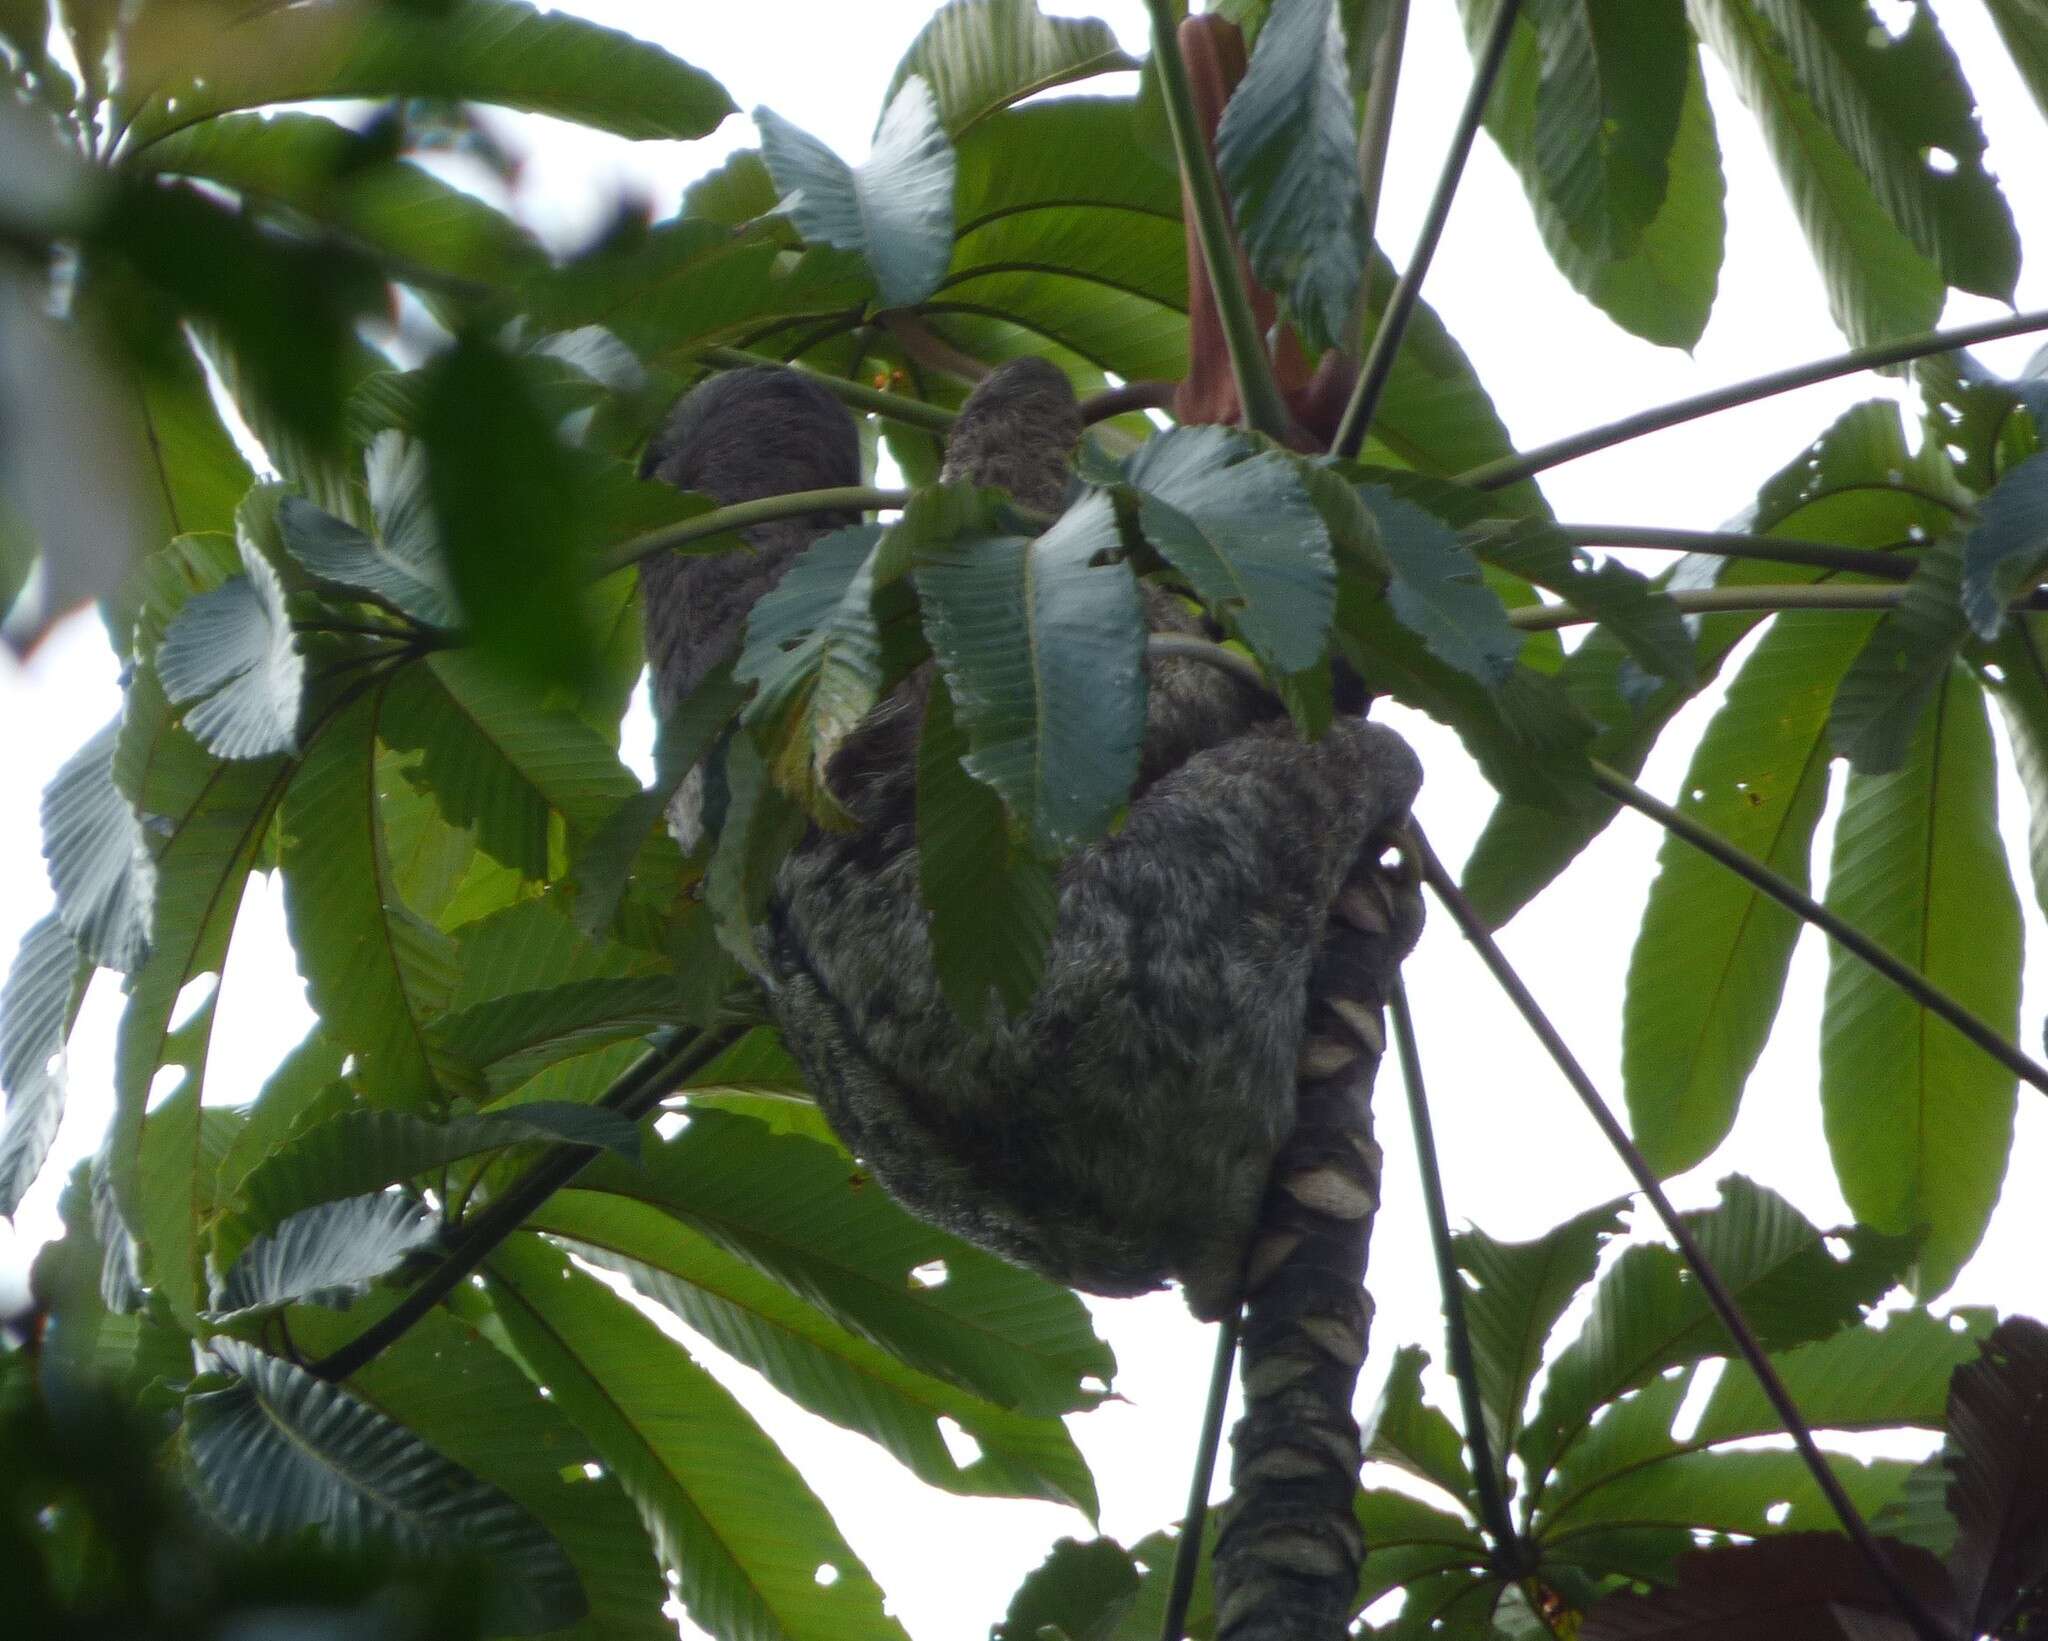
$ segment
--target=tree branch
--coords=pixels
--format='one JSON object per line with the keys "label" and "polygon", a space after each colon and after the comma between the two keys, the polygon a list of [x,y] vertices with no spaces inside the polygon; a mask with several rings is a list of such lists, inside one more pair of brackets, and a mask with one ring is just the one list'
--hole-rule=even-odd
{"label": "tree branch", "polygon": [[2041,310],[1854,350],[1649,409],[1511,457],[1488,463],[1459,475],[1459,482],[1485,490],[1515,484],[1551,467],[1702,417],[1828,380],[1990,341],[2048,329],[2048,310]]}
{"label": "tree branch", "polygon": [[1160,1631],[1161,1641],[1182,1641],[1186,1616],[1201,1555],[1210,1490],[1221,1439],[1221,1430],[1242,1324],[1242,1311],[1218,1323],[1216,1343],[1202,1426]]}
{"label": "tree branch", "polygon": [[[1846,547],[1830,543],[1739,532],[1719,532],[1622,525],[1563,523],[1553,528],[1576,546],[1635,548],[1688,552],[1717,557],[1805,565],[1896,580],[1909,578],[1918,560],[1904,553]],[[1518,521],[1500,520],[1499,529],[1504,535],[1522,527]]]}
{"label": "tree branch", "polygon": [[604,555],[592,579],[602,578],[657,554],[708,538],[761,524],[815,513],[854,509],[865,511],[903,508],[911,496],[911,491],[855,486],[793,492],[720,507],[696,517],[634,537]]}
{"label": "tree branch", "polygon": [[697,357],[726,369],[766,366],[793,369],[804,373],[849,407],[942,435],[950,431],[955,414],[939,406],[872,387],[825,372],[814,371],[802,365],[730,347],[713,347],[704,349]]}

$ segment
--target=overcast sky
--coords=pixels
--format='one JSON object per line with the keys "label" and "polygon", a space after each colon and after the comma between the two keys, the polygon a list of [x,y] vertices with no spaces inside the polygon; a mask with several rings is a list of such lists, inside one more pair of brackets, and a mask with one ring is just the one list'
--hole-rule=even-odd
{"label": "overcast sky", "polygon": [[[1517,442],[1527,447],[1617,415],[1840,349],[1814,268],[1746,112],[1711,58],[1706,64],[1729,181],[1729,251],[1713,322],[1692,357],[1631,340],[1568,288],[1544,255],[1516,180],[1482,136],[1425,293],[1467,350]],[[1453,1217],[1504,1237],[1527,1236],[1627,1187],[1624,1173],[1439,913],[1407,967]],[[957,1499],[921,1489],[867,1441],[790,1410],[742,1369],[727,1377],[801,1463],[919,1641],[981,1634],[1055,1537],[1088,1533],[1079,1515],[1047,1505]],[[766,103],[857,160],[893,65],[931,8],[902,0],[757,0],[727,7],[594,0],[567,8],[648,36],[719,77],[743,110]],[[1564,519],[1714,528],[1751,501],[1757,485],[1852,402],[1890,389],[1868,378],[1826,385],[1653,437],[1545,474],[1544,487]],[[1122,1401],[1073,1423],[1103,1489],[1103,1529],[1129,1542],[1178,1515],[1210,1344],[1173,1295],[1093,1306],[1119,1357]],[[1617,1103],[1621,983],[1658,840],[1648,823],[1625,816],[1503,939],[1607,1095]],[[113,658],[94,619],[67,622],[24,666],[0,651],[0,698],[19,773],[0,798],[0,946],[7,954],[50,901],[38,858],[37,794],[65,757],[119,709]],[[1709,1163],[1672,1185],[1682,1206],[1712,1200],[1714,1179],[1739,1170],[1780,1191],[1824,1225],[1847,1219],[1820,1138],[1815,1043],[1825,950],[1810,932],[1799,949],[1777,1035],[1753,1078],[1735,1135]],[[515,141],[532,144],[515,207],[558,243],[573,243],[627,189],[671,211],[687,181],[754,139],[744,113],[700,144],[623,145],[540,119],[504,120]],[[274,882],[252,882],[221,995],[208,1100],[246,1100],[307,1025]],[[1441,1357],[1437,1301],[1399,1089],[1390,1068],[1377,1099],[1388,1181],[1368,1280],[1380,1307],[1361,1402],[1368,1407],[1394,1345],[1419,1341]],[[1406,258],[1470,71],[1450,4],[1416,5],[1380,233],[1397,264]],[[2048,246],[2041,122],[1974,0],[1940,0],[1936,7],[1983,103],[1992,159],[2029,246]],[[0,1221],[0,1303],[17,1290],[28,1254],[54,1230],[54,1188],[70,1160],[92,1149],[107,1114],[118,985],[100,976],[72,1043],[72,1104],[56,1161],[11,1231]],[[1986,1244],[1948,1299],[2042,1313],[2048,1199],[2009,1192]],[[1382,712],[1414,740],[1430,773],[1417,812],[1447,861],[1462,860],[1491,802],[1454,738],[1409,714]],[[1709,693],[1674,724],[1643,782],[1668,798],[1718,694]],[[2048,1101],[2022,1090],[2014,1177],[2048,1175]],[[2042,922],[2020,871],[2030,950],[2021,1039],[2036,1043],[2043,1011]],[[1107,17],[1135,53],[1145,48],[1140,0],[1043,9]],[[2000,802],[2007,839],[2024,848],[2024,805],[2007,761]],[[2033,349],[2025,340],[1982,350],[1987,364],[2016,371]],[[2048,307],[2048,272],[2023,272],[2018,306]],[[1950,325],[1995,315],[1995,304],[1957,297],[1944,317]],[[642,707],[628,726],[629,751],[643,760],[651,733]],[[1816,849],[1816,880],[1824,875],[1833,804]]]}

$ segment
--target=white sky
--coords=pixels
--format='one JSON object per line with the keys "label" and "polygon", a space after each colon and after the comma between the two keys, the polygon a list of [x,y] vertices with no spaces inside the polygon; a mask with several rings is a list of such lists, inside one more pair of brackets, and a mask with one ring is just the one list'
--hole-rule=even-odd
{"label": "white sky", "polygon": [[[1710,56],[1706,62],[1729,184],[1729,254],[1713,322],[1693,357],[1631,340],[1568,288],[1544,255],[1518,184],[1483,135],[1424,294],[1464,345],[1517,441],[1525,448],[1617,415],[1840,349],[1813,266],[1746,112]],[[1407,967],[1454,1221],[1522,1238],[1626,1188],[1625,1174],[1439,912]],[[983,1633],[1055,1537],[1088,1534],[1079,1515],[1050,1505],[958,1499],[922,1488],[865,1440],[793,1411],[743,1369],[726,1378],[798,1460],[919,1641]],[[592,0],[566,8],[648,36],[719,77],[743,110],[765,102],[853,158],[862,155],[888,73],[930,9],[922,0],[752,0],[744,6]],[[1561,518],[1715,528],[1845,406],[1887,389],[1867,377],[1787,396],[1557,469],[1542,480]],[[1104,1530],[1129,1542],[1178,1515],[1211,1345],[1174,1295],[1092,1306],[1119,1359],[1118,1402],[1072,1423],[1102,1488]],[[1628,953],[1658,841],[1650,824],[1625,815],[1502,939],[1606,1094],[1620,1101],[1618,1017]],[[68,622],[24,665],[0,652],[0,697],[18,774],[0,796],[0,961],[50,902],[39,866],[38,793],[66,756],[119,709],[113,660],[95,620]],[[1714,1179],[1739,1170],[1782,1192],[1824,1226],[1847,1219],[1820,1138],[1815,1047],[1825,951],[1810,931],[1796,957],[1778,1032],[1751,1082],[1736,1133],[1710,1162],[1671,1186],[1682,1207],[1712,1200]],[[623,145],[542,120],[507,121],[533,145],[517,205],[537,226],[570,241],[629,186],[672,210],[684,183],[754,138],[745,114],[700,144]],[[208,1097],[244,1101],[307,1024],[274,883],[252,882],[223,987]],[[1419,1341],[1441,1359],[1437,1296],[1398,1084],[1390,1067],[1378,1097],[1387,1182],[1369,1279],[1379,1308],[1361,1402],[1369,1407],[1394,1345]],[[1397,262],[1404,261],[1470,73],[1451,5],[1415,6],[1380,235]],[[2042,124],[1978,4],[1938,0],[1936,7],[1982,101],[1992,157],[2029,247],[2048,245],[2048,173],[2040,164]],[[97,1139],[108,1110],[118,989],[101,975],[71,1045],[72,1104],[54,1161],[12,1230],[0,1221],[0,1305],[18,1293],[27,1257],[53,1231],[57,1180]],[[2008,1192],[1984,1246],[1948,1298],[2042,1314],[2048,1202],[2040,1192]],[[1430,774],[1417,811],[1447,861],[1463,859],[1491,801],[1452,735],[1410,715],[1382,712],[1416,742]],[[1643,778],[1653,792],[1674,794],[1713,691],[1675,723]],[[2048,1175],[2048,1101],[2023,1088],[2011,1178]],[[2037,1043],[2044,1005],[2043,922],[2020,870],[2030,952],[2020,1040]],[[1133,52],[1145,49],[1141,0],[1046,4],[1045,11],[1106,16]],[[2008,766],[1999,797],[2007,836],[2023,862],[2025,804]],[[1980,350],[1993,367],[2015,372],[2035,345],[2026,339]],[[2021,279],[2019,307],[2048,307],[2048,272],[2030,266]],[[1996,315],[1995,304],[1957,297],[1944,318],[1951,325]],[[650,733],[642,709],[627,734],[642,755]],[[1815,854],[1824,875],[1832,807]]]}

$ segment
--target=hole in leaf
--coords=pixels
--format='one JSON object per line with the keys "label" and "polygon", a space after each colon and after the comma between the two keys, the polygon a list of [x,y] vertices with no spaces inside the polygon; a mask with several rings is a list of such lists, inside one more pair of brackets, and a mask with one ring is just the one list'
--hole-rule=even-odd
{"label": "hole in leaf", "polygon": [[910,1284],[925,1289],[933,1289],[944,1285],[949,1278],[950,1273],[944,1259],[935,1259],[913,1267],[908,1273]]}
{"label": "hole in leaf", "polygon": [[949,1455],[957,1466],[964,1469],[979,1461],[984,1451],[979,1441],[950,1417],[942,1416],[937,1421],[937,1427]]}
{"label": "hole in leaf", "polygon": [[819,1564],[814,1575],[815,1582],[822,1587],[829,1587],[837,1583],[841,1575],[837,1567],[828,1562]]}

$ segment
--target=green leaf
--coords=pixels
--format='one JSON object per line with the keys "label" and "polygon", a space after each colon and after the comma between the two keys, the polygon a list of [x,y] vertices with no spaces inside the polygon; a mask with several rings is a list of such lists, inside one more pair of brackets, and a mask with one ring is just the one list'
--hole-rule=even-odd
{"label": "green leaf", "polygon": [[2037,903],[2048,907],[2048,633],[2042,616],[2018,614],[1991,650],[1991,667],[1979,670],[1981,679],[2000,706],[2019,779],[2027,795],[2029,810],[2029,859]]}
{"label": "green leaf", "polygon": [[1396,1352],[1375,1408],[1362,1430],[1365,1460],[1392,1464],[1421,1480],[1432,1484],[1470,1508],[1476,1494],[1460,1434],[1441,1411],[1423,1402],[1420,1377],[1429,1357],[1420,1347],[1404,1346]]}
{"label": "green leaf", "polygon": [[433,1099],[442,1081],[425,1028],[428,1019],[446,1009],[455,979],[455,943],[403,904],[392,889],[374,782],[376,742],[387,691],[378,687],[342,711],[311,746],[282,806],[280,854],[288,922],[310,1000],[331,1033],[358,1053],[365,1092],[378,1105],[418,1108]]}
{"label": "green leaf", "polygon": [[371,1284],[438,1239],[440,1224],[417,1203],[401,1195],[377,1193],[320,1204],[294,1214],[244,1248],[228,1272],[214,1303],[217,1316],[222,1320],[302,1302],[344,1309]]}
{"label": "green leaf", "polygon": [[647,1202],[789,1288],[838,1323],[919,1369],[1028,1416],[1055,1416],[1093,1402],[1083,1378],[1109,1380],[1115,1364],[1073,1294],[909,1218],[861,1175],[843,1152],[794,1135],[773,1135],[758,1122],[715,1110],[693,1108],[687,1128],[647,1154],[637,1169],[602,1159],[580,1178],[579,1187]]}
{"label": "green leaf", "polygon": [[497,1312],[515,1346],[635,1500],[665,1562],[677,1576],[677,1592],[690,1617],[709,1632],[735,1641],[902,1637],[903,1631],[883,1613],[881,1592],[794,1468],[732,1397],[640,1312],[579,1271],[538,1238],[521,1235],[501,1247],[488,1262]]}
{"label": "green leaf", "polygon": [[[1733,1126],[1745,1084],[1771,1031],[1802,922],[1793,914],[1674,834],[1665,837],[1630,961],[1622,1017],[1622,1069],[1633,1137],[1654,1169],[1667,1176],[1693,1166],[1713,1151]],[[1678,800],[1681,812],[1803,890],[1809,883],[1813,836],[1829,789],[1829,703],[1871,629],[1871,620],[1839,611],[1782,613],[1743,665],[1697,745]]]}
{"label": "green leaf", "polygon": [[296,750],[298,721],[306,679],[305,661],[297,650],[283,587],[274,569],[245,538],[242,547],[243,574],[188,600],[169,624],[156,654],[156,673],[171,704],[184,707],[184,728],[211,752],[224,759],[260,758]]}
{"label": "green leaf", "polygon": [[559,1628],[586,1610],[574,1571],[554,1537],[517,1502],[439,1455],[405,1428],[338,1387],[235,1341],[217,1338],[211,1347],[238,1376],[232,1387],[195,1394],[186,1401],[179,1445],[192,1481],[207,1507],[234,1531],[248,1537],[278,1539],[312,1528],[343,1551],[389,1548],[408,1554],[474,1554],[489,1561],[494,1621],[520,1633]]}
{"label": "green leaf", "polygon": [[1496,1455],[1511,1453],[1520,1431],[1528,1394],[1542,1360],[1545,1341],[1571,1299],[1592,1278],[1602,1245],[1621,1229],[1617,1202],[1593,1207],[1528,1243],[1502,1243],[1473,1228],[1452,1239],[1457,1265],[1475,1280],[1466,1289],[1464,1304],[1480,1395]]}
{"label": "green leaf", "polygon": [[[475,1326],[438,1309],[425,1316],[348,1380],[348,1392],[412,1431],[447,1458],[511,1496],[543,1524],[568,1554],[589,1605],[589,1616],[556,1641],[674,1641],[675,1625],[661,1610],[668,1596],[651,1543],[616,1477],[599,1473],[595,1454],[585,1437],[500,1348],[495,1348]],[[290,1316],[297,1348],[317,1358],[338,1348],[364,1325],[361,1316],[382,1297],[375,1295],[353,1314],[302,1307]]]}
{"label": "green leaf", "polygon": [[2039,0],[1986,0],[1986,5],[2010,56],[2032,94],[2038,108],[2048,109],[2048,11]]}
{"label": "green leaf", "polygon": [[1350,90],[1343,32],[1334,0],[1299,0],[1276,11],[1259,33],[1245,77],[1231,94],[1215,134],[1214,154],[1246,252],[1261,285],[1283,296],[1309,356],[1347,344],[1368,252],[1363,202],[1358,186],[1357,117]]}
{"label": "green leaf", "polygon": [[2031,456],[2006,473],[1977,506],[1977,522],[1967,536],[1963,550],[1962,602],[1975,631],[1986,640],[1995,638],[2005,624],[2008,603],[2023,590],[2032,586],[2048,556],[2048,450]]}
{"label": "green leaf", "polygon": [[1115,34],[1105,23],[1093,18],[1046,17],[1034,0],[949,0],[932,15],[897,66],[882,102],[889,106],[910,76],[920,76],[930,87],[941,126],[956,140],[975,125],[1025,97],[1096,75],[1137,69],[1139,63],[1119,49]]}
{"label": "green leaf", "polygon": [[218,114],[276,104],[331,99],[413,97],[482,102],[553,116],[630,138],[694,139],[710,132],[734,107],[717,82],[651,44],[571,15],[539,12],[510,0],[450,0],[426,8],[385,5],[376,0],[336,0],[323,6],[268,8],[196,29],[165,15],[156,29],[135,31],[124,77],[129,85],[149,88],[133,114],[129,150],[145,150],[158,138]]}
{"label": "green leaf", "polygon": [[1745,102],[1754,111],[1822,275],[1834,319],[1856,346],[1930,330],[1940,314],[1945,279],[1935,261],[1921,250],[1833,127],[1829,104],[1852,110],[1852,87],[1838,75],[1807,85],[1782,33],[1764,15],[1759,0],[1697,0],[1689,12],[1698,31],[1726,64]]}
{"label": "green leaf", "polygon": [[[286,497],[279,502],[277,517],[281,540],[293,559],[318,582],[345,592],[363,595],[399,614],[440,629],[459,625],[460,615],[427,510],[418,504],[425,496],[425,452],[414,442],[387,432],[374,441],[369,456],[373,499],[380,500],[381,541],[297,497]],[[404,506],[393,506],[393,496],[405,498]],[[410,473],[409,483],[396,475]]]}
{"label": "green leaf", "polygon": [[114,764],[120,722],[104,727],[62,766],[41,797],[42,849],[56,897],[56,913],[85,957],[97,965],[131,973],[146,957],[152,933],[156,870],[134,809],[116,782]]}
{"label": "green leaf", "polygon": [[822,143],[766,108],[756,110],[764,159],[783,198],[780,207],[808,242],[860,253],[872,272],[882,303],[889,307],[907,306],[929,296],[944,275],[952,241],[955,156],[925,80],[912,76],[894,93],[880,123],[868,161],[851,167]]}
{"label": "green leaf", "polygon": [[877,703],[883,676],[880,632],[874,606],[881,527],[861,525],[831,532],[810,544],[747,613],[744,645],[732,672],[736,681],[758,686],[741,719],[764,738],[778,785],[816,814],[837,808],[825,780],[831,758]]}
{"label": "green leaf", "polygon": [[[1913,1284],[1923,1298],[1941,1292],[1981,1238],[2006,1170],[2017,1100],[2015,1076],[1840,948],[1833,948],[1821,1030],[1821,1098],[1826,1134],[1844,1196],[1860,1222],[1891,1232],[1924,1228],[1927,1238]],[[1827,905],[2010,1039],[2018,1026],[2021,931],[2017,901],[1996,823],[1995,762],[1981,694],[1969,674],[1952,668],[1923,717],[1905,765],[1891,776],[1851,775],[1836,834]]]}
{"label": "green leaf", "polygon": [[515,1145],[567,1141],[600,1145],[629,1159],[637,1156],[640,1138],[637,1126],[614,1113],[591,1107],[536,1102],[488,1113],[461,1115],[439,1123],[401,1112],[347,1109],[315,1123],[252,1170],[240,1186],[251,1224],[258,1229],[271,1228],[316,1205],[373,1194],[468,1158]]}
{"label": "green leaf", "polygon": [[386,254],[398,265],[390,271],[401,280],[413,269],[488,284],[503,284],[541,265],[542,254],[534,239],[503,214],[414,164],[389,158],[377,140],[330,119],[307,113],[275,112],[214,117],[153,142],[137,156],[137,169],[153,174],[195,177],[236,192],[255,211],[294,228],[308,220]]}
{"label": "green leaf", "polygon": [[1952,1474],[1948,1500],[1959,1529],[1950,1561],[1962,1616],[1973,1631],[2005,1631],[2017,1607],[2037,1594],[2048,1569],[2041,1480],[2048,1463],[2048,1329],[2028,1317],[2007,1320],[1983,1345],[1981,1360],[1961,1366],[1954,1375],[1947,1460]]}
{"label": "green leaf", "polygon": [[750,737],[733,737],[721,766],[727,789],[727,806],[705,877],[705,899],[715,919],[717,938],[726,951],[752,974],[762,974],[766,965],[756,943],[755,928],[765,916],[777,869],[804,833],[805,814],[775,787]]}
{"label": "green leaf", "polygon": [[[1098,1506],[1093,1479],[1064,1425],[1053,1415],[1025,1416],[905,1364],[872,1340],[843,1327],[776,1280],[654,1206],[573,1189],[559,1194],[535,1214],[531,1227],[571,1241],[578,1256],[617,1270],[718,1348],[759,1372],[802,1407],[873,1440],[929,1485],[964,1494],[1044,1498],[1094,1514]],[[968,1462],[955,1459],[944,1437],[946,1419],[970,1436],[981,1451]]]}
{"label": "green leaf", "polygon": [[1135,580],[1121,558],[1112,502],[1098,493],[1080,502],[1036,540],[1000,536],[930,553],[913,572],[928,635],[972,748],[965,762],[969,772],[995,789],[1036,850],[1051,857],[1103,833],[1136,774],[1144,721],[1141,663],[1143,632]]}
{"label": "green leaf", "polygon": [[463,1092],[499,1096],[518,1088],[548,1066],[606,1044],[635,1040],[666,1026],[688,1021],[683,990],[673,975],[568,981],[545,990],[510,994],[443,1015],[432,1023],[429,1033],[438,1050],[466,1072]]}
{"label": "green leaf", "polygon": [[[1852,1322],[1900,1279],[1914,1250],[1913,1238],[1889,1238],[1861,1227],[1836,1235],[1850,1249],[1846,1258],[1836,1259],[1819,1232],[1778,1195],[1734,1175],[1722,1182],[1720,1207],[1685,1215],[1686,1223],[1765,1348],[1782,1349],[1823,1337]],[[1601,1406],[1645,1384],[1671,1366],[1727,1354],[1734,1348],[1704,1294],[1675,1251],[1655,1244],[1630,1247],[1600,1281],[1586,1326],[1552,1363],[1540,1401],[1517,1449],[1538,1487],[1561,1455],[1582,1436]]]}
{"label": "green leaf", "polygon": [[1377,524],[1380,543],[1393,575],[1386,598],[1395,617],[1425,640],[1433,656],[1491,688],[1503,683],[1512,671],[1525,639],[1510,623],[1497,595],[1485,583],[1476,559],[1448,528],[1428,512],[1379,485],[1366,484],[1358,491]]}
{"label": "green leaf", "polygon": [[53,912],[27,930],[0,994],[0,1090],[6,1097],[4,1118],[0,1118],[0,1214],[11,1218],[39,1174],[53,1144],[65,1105],[64,1048],[91,972],[61,920]]}
{"label": "green leaf", "polygon": [[1902,766],[1931,696],[1951,668],[1969,628],[1958,597],[1963,563],[1954,538],[1946,538],[1921,552],[1900,603],[1879,622],[1840,685],[1828,727],[1830,744],[1861,774],[1888,774]]}
{"label": "green leaf", "polygon": [[1328,527],[1290,460],[1274,452],[1257,453],[1242,435],[1221,427],[1193,427],[1168,431],[1148,441],[1126,467],[1127,480],[1140,492],[1139,523],[1148,540],[1185,576],[1198,594],[1277,675],[1305,671],[1323,658],[1335,607],[1335,566]]}
{"label": "green leaf", "polygon": [[253,1171],[288,1143],[318,1119],[334,1103],[352,1098],[352,1091],[340,1080],[347,1053],[316,1025],[268,1076],[255,1099],[244,1111],[244,1120],[216,1169],[215,1201],[227,1202],[241,1190]]}
{"label": "green leaf", "polygon": [[1975,99],[1929,5],[1914,5],[1899,28],[1875,33],[1866,0],[1754,0],[1757,10],[1770,23],[1814,108],[1857,165],[1889,215],[1952,286],[2010,302],[2019,268],[2020,246],[2009,208],[1985,164],[1986,139],[1978,122]]}
{"label": "green leaf", "polygon": [[1131,1554],[1113,1540],[1100,1538],[1088,1542],[1064,1537],[1055,1543],[1044,1561],[1023,1580],[1003,1618],[992,1630],[991,1641],[1038,1641],[1049,1633],[1073,1641],[1106,1641],[1138,1592],[1141,1580]]}
{"label": "green leaf", "polygon": [[1022,1010],[1037,988],[1058,915],[1058,888],[1053,868],[1019,844],[996,792],[967,773],[970,739],[958,723],[946,680],[934,675],[927,698],[917,768],[918,885],[928,911],[933,965],[946,998],[960,1020],[972,1027],[986,1022],[991,994],[1012,1014]]}

